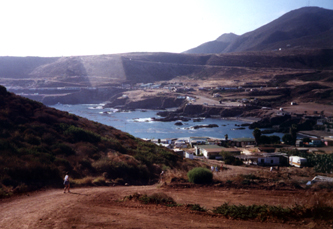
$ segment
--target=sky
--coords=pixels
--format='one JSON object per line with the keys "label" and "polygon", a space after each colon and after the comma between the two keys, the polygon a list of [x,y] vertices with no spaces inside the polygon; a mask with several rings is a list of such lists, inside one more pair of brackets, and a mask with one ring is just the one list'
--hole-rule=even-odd
{"label": "sky", "polygon": [[133,52],[170,52],[179,53],[195,47],[203,43],[214,40],[224,33],[232,32],[238,35],[254,30],[276,19],[289,11],[308,6],[316,6],[328,9],[333,9],[333,0],[89,0],[0,0],[0,56],[40,56],[44,57],[109,54]]}

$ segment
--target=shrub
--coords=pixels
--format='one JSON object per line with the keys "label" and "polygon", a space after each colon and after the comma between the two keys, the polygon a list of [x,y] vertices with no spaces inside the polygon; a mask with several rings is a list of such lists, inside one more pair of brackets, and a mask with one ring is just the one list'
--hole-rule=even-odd
{"label": "shrub", "polygon": [[103,186],[107,183],[106,182],[104,177],[98,177],[96,178],[92,181],[93,186],[94,185],[101,186]]}
{"label": "shrub", "polygon": [[5,87],[1,85],[0,86],[0,95],[3,96],[7,94],[7,90],[6,87]]}
{"label": "shrub", "polygon": [[92,183],[94,179],[95,178],[89,177],[85,177],[81,179],[75,179],[70,181],[72,185],[73,184],[75,186],[88,186],[92,185]]}
{"label": "shrub", "polygon": [[75,151],[69,146],[67,144],[61,143],[59,143],[52,146],[52,148],[54,153],[56,154],[60,154],[68,156],[71,155],[75,155]]}
{"label": "shrub", "polygon": [[93,132],[87,130],[81,129],[83,128],[76,127],[72,125],[67,128],[67,130],[65,130],[64,134],[67,135],[71,136],[73,140],[77,142],[81,141],[85,141],[93,143],[97,143],[97,142],[101,141],[101,136]]}
{"label": "shrub", "polygon": [[235,165],[242,165],[243,163],[240,159],[236,158],[233,156],[227,156],[224,161],[226,163],[224,164]]}
{"label": "shrub", "polygon": [[106,173],[105,175],[110,179],[121,178],[138,182],[139,180],[143,181],[144,180],[148,180],[149,178],[149,172],[146,166],[142,165],[133,165],[135,164],[130,165],[122,161],[118,161],[112,160],[106,157],[104,157],[99,159],[99,160],[92,163],[92,167],[98,172],[101,174]]}
{"label": "shrub", "polygon": [[211,171],[205,168],[199,167],[198,167],[189,171],[187,175],[189,180],[191,183],[200,184],[207,184],[212,182],[213,175]]}
{"label": "shrub", "polygon": [[194,205],[190,204],[192,205],[188,205],[189,208],[194,211],[206,212],[207,210],[199,205],[200,204],[192,204]]}
{"label": "shrub", "polygon": [[282,137],[282,141],[286,144],[287,144],[291,145],[292,143],[292,135],[290,134],[286,134]]}
{"label": "shrub", "polygon": [[280,144],[281,141],[279,136],[273,135],[268,137],[270,138],[270,143],[273,144]]}
{"label": "shrub", "polygon": [[128,196],[125,197],[125,199],[129,199],[129,200],[133,199],[138,200],[143,203],[146,204],[158,204],[170,206],[175,206],[176,204],[172,197],[170,197],[164,193],[158,192],[160,193],[155,193],[149,196],[146,194],[142,195],[138,193]]}

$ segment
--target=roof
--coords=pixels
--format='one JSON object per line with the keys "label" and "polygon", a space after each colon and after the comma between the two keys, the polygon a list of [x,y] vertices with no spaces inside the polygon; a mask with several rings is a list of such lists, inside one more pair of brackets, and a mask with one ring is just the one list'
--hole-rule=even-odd
{"label": "roof", "polygon": [[232,139],[232,141],[241,142],[248,142],[255,141],[255,139],[253,138],[236,138]]}
{"label": "roof", "polygon": [[275,147],[259,147],[257,148],[261,151],[270,152],[274,152],[275,151]]}
{"label": "roof", "polygon": [[216,145],[198,145],[195,147],[202,149],[207,149],[218,148],[222,150],[223,149],[225,149],[225,147],[223,147]]}
{"label": "roof", "polygon": [[221,149],[216,148],[206,148],[208,149],[203,149],[208,153],[219,153],[223,150],[220,148]]}

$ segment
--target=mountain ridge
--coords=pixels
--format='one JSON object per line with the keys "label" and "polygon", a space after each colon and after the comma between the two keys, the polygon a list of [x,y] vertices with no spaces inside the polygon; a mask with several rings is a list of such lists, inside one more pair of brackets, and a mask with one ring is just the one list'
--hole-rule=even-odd
{"label": "mountain ridge", "polygon": [[234,38],[228,45],[219,43],[221,37],[228,35],[223,33],[219,38],[214,41],[209,42],[209,46],[205,43],[194,48],[186,51],[183,53],[225,53],[251,51],[267,51],[283,49],[322,48],[333,48],[333,10],[316,7],[304,7],[289,12],[263,26]]}

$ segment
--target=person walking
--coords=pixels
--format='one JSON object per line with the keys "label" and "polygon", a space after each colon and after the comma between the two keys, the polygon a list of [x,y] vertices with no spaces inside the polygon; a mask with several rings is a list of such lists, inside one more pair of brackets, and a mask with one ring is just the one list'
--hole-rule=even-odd
{"label": "person walking", "polygon": [[163,169],[162,172],[160,174],[160,183],[164,182],[163,181],[164,173]]}
{"label": "person walking", "polygon": [[66,193],[66,189],[69,193],[70,191],[70,189],[69,176],[67,171],[66,174],[64,178],[64,193]]}

